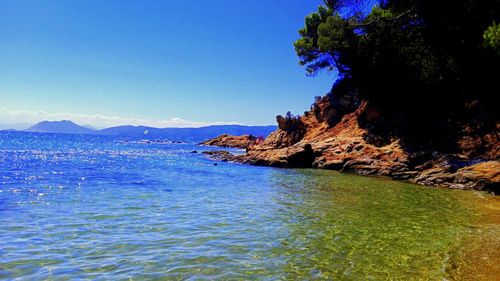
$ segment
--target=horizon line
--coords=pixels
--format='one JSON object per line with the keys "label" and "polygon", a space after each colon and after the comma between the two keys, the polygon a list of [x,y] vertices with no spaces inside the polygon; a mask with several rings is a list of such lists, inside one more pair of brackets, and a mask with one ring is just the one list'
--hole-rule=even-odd
{"label": "horizon line", "polygon": [[184,119],[180,117],[173,117],[166,119],[156,119],[156,120],[140,118],[115,116],[111,116],[99,114],[81,114],[57,112],[53,113],[40,110],[33,111],[23,110],[14,110],[4,107],[0,107],[0,120],[4,120],[0,125],[3,127],[10,125],[14,125],[15,129],[21,128],[15,125],[27,125],[32,126],[38,123],[46,121],[51,122],[57,122],[67,120],[84,127],[89,127],[93,129],[98,130],[114,127],[123,126],[142,126],[156,128],[196,128],[212,126],[225,125],[256,126],[274,126],[271,124],[246,124],[234,121],[193,121]]}
{"label": "horizon line", "polygon": [[[55,121],[47,120],[43,120],[38,122],[32,123],[28,122],[10,123],[0,123],[0,126],[5,128],[0,128],[0,131],[12,130],[21,131],[27,131],[32,127],[37,125],[41,123],[53,123],[70,122],[75,125],[81,127],[98,132],[109,129],[121,127],[129,127],[138,128],[143,127],[153,129],[160,129],[158,130],[167,129],[195,129],[211,127],[226,126],[254,127],[277,127],[277,125],[267,124],[269,125],[249,125],[238,123],[216,124],[210,124],[201,126],[193,127],[159,127],[144,125],[137,125],[125,124],[108,127],[104,127],[100,128],[96,127],[90,125],[80,124],[68,119],[63,120],[53,120]],[[23,129],[19,128],[7,128],[7,126],[12,125],[20,125],[23,124],[29,127]]]}

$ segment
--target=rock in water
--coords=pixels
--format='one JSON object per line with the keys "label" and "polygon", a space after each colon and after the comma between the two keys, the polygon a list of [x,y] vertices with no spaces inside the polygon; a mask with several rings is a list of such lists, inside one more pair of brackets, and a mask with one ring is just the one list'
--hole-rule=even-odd
{"label": "rock in water", "polygon": [[224,134],[214,138],[200,143],[200,145],[204,145],[224,147],[239,148],[247,149],[245,148],[247,148],[256,142],[257,138],[251,135],[234,136],[232,135]]}

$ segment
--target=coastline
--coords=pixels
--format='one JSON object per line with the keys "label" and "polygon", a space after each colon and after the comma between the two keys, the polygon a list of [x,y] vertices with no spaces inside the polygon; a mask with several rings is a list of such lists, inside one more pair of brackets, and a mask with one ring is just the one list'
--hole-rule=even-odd
{"label": "coastline", "polygon": [[[497,161],[487,161],[489,162],[484,162],[479,166],[470,167],[462,170],[457,173],[441,173],[430,179],[435,181],[427,181],[423,182],[417,181],[415,177],[411,178],[403,177],[399,177],[399,174],[395,175],[389,175],[382,173],[366,173],[362,171],[354,170],[346,170],[336,168],[310,167],[310,168],[337,171],[342,173],[366,176],[387,178],[393,180],[431,187],[446,188],[453,189],[466,190],[485,191],[490,192],[496,195],[500,195],[497,188],[495,188],[498,183],[496,182],[490,182],[487,177],[483,177],[484,174],[478,173],[474,173],[474,168],[483,166],[484,165],[499,165]],[[288,168],[307,168],[309,167],[296,167],[276,164],[263,159],[255,158],[251,155],[247,154],[240,154],[236,155],[226,150],[213,150],[201,152],[204,154],[210,159],[215,161],[230,162],[246,165],[275,167],[287,169]],[[470,172],[468,171],[473,171],[469,174],[474,177],[468,177],[466,184],[441,181],[441,177],[447,178],[464,177]],[[409,171],[404,174],[407,175],[417,174],[419,171]],[[228,146],[222,146],[222,148],[226,148]],[[212,146],[216,147],[220,146]]]}
{"label": "coastline", "polygon": [[[377,142],[377,137],[372,134],[364,123],[374,123],[377,115],[367,102],[362,102],[354,111],[341,115],[334,109],[327,96],[314,104],[303,116],[289,117],[277,117],[279,127],[265,139],[258,140],[251,136],[234,136],[224,135],[205,141],[200,144],[222,147],[231,147],[246,148],[246,153],[242,155],[234,155],[226,151],[211,151],[208,156],[214,160],[235,162],[245,164],[286,168],[315,168],[341,171],[364,175],[382,176],[427,186],[434,186],[468,190],[485,190],[496,194],[500,194],[500,168],[498,138],[494,132],[481,137],[481,147],[468,135],[457,141],[462,147],[454,153],[437,151],[428,148],[410,149],[405,146],[401,138],[393,137],[385,143]],[[332,119],[338,119],[332,123],[327,121]],[[369,121],[362,122],[363,118]]]}

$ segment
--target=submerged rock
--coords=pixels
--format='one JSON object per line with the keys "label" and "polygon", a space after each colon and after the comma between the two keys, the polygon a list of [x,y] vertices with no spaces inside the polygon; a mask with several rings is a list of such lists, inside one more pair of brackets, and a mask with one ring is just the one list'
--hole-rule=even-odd
{"label": "submerged rock", "polygon": [[222,151],[218,150],[220,151],[205,151],[202,153],[208,155],[211,159],[221,161],[230,161],[234,159],[234,155],[230,153],[227,151]]}

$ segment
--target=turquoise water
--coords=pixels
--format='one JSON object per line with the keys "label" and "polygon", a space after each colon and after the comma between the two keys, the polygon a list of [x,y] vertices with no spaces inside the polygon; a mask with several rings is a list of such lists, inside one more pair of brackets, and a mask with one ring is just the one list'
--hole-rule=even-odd
{"label": "turquoise water", "polygon": [[149,144],[113,137],[0,132],[0,279],[36,280],[45,279],[55,280],[78,279],[98,280],[203,279],[249,279],[270,280],[293,279],[382,280],[442,280],[453,268],[453,257],[460,251],[464,241],[473,226],[475,193],[423,187],[381,179],[341,174],[329,171],[266,168],[214,162],[190,151],[213,149],[192,144]]}

